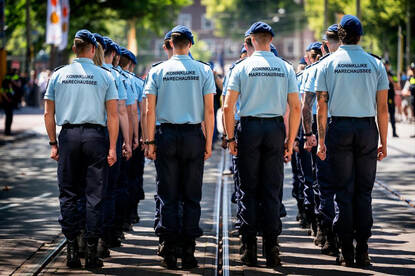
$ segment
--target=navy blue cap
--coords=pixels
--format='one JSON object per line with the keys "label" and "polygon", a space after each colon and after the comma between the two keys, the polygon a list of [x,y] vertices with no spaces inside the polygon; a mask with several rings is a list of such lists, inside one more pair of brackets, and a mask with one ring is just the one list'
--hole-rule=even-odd
{"label": "navy blue cap", "polygon": [[172,31],[170,31],[166,33],[164,39],[165,40],[170,40],[171,39]]}
{"label": "navy blue cap", "polygon": [[193,45],[194,43],[194,39],[191,31],[188,27],[181,25],[179,25],[175,27],[170,31],[173,33],[178,33],[183,34],[186,38],[190,40]]}
{"label": "navy blue cap", "polygon": [[327,30],[329,32],[336,32],[337,34],[338,30],[338,24],[334,24],[330,26],[329,26]]}
{"label": "navy blue cap", "polygon": [[322,43],[320,42],[314,42],[311,46],[310,50],[320,50],[322,46]]}
{"label": "navy blue cap", "polygon": [[75,34],[75,38],[79,38],[92,44],[96,47],[98,47],[97,42],[94,36],[89,30],[83,29],[76,32],[78,33]]}
{"label": "navy blue cap", "polygon": [[243,53],[247,53],[247,50],[243,44],[240,51],[241,56]]}
{"label": "navy blue cap", "polygon": [[270,33],[273,38],[275,35],[271,27],[271,26],[266,23],[260,21],[251,25],[251,26],[245,34],[249,33],[248,35],[257,33],[262,32],[266,32]]}
{"label": "navy blue cap", "polygon": [[102,35],[101,37],[101,35],[97,33],[93,33],[94,36],[97,42],[99,42],[105,51],[107,49],[107,45],[103,37]]}
{"label": "navy blue cap", "polygon": [[358,34],[359,35],[363,35],[363,28],[361,23],[359,19],[356,17],[352,15],[344,15],[341,20],[339,25],[347,31]]}
{"label": "navy blue cap", "polygon": [[308,52],[309,50],[310,52],[312,45],[313,47],[314,42],[311,43],[307,46],[305,50]]}
{"label": "navy blue cap", "polygon": [[270,47],[270,51],[277,57],[279,56],[278,53],[278,52],[274,45],[271,43]]}
{"label": "navy blue cap", "polygon": [[300,60],[299,64],[307,65],[307,64],[304,57],[303,56]]}
{"label": "navy blue cap", "polygon": [[137,60],[136,57],[131,51],[127,50],[127,57],[134,63],[132,64],[137,64]]}
{"label": "navy blue cap", "polygon": [[120,52],[121,56],[123,56],[127,58],[135,64],[137,63],[134,63],[135,57],[129,50],[124,47],[120,46]]}
{"label": "navy blue cap", "polygon": [[106,42],[107,48],[108,49],[110,49],[116,52],[117,55],[120,55],[121,54],[119,45],[112,40],[108,37],[103,37],[105,44]]}

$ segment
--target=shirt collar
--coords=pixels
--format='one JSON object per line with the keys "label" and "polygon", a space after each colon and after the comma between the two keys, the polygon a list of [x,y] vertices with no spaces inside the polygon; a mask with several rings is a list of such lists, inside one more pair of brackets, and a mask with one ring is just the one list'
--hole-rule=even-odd
{"label": "shirt collar", "polygon": [[272,52],[268,51],[255,51],[253,54],[253,56],[274,56],[274,54]]}
{"label": "shirt collar", "polygon": [[191,58],[187,55],[175,55],[171,58],[178,60],[191,60]]}
{"label": "shirt collar", "polygon": [[93,60],[88,58],[76,58],[72,61],[74,62],[83,63],[87,63],[94,64]]}
{"label": "shirt collar", "polygon": [[346,50],[346,51],[355,50],[363,50],[361,46],[359,45],[341,45],[340,48]]}

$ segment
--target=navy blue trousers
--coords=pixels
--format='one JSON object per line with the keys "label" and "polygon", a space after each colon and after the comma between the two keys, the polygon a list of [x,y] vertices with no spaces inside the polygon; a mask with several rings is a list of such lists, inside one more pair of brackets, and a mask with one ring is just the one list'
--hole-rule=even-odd
{"label": "navy blue trousers", "polygon": [[[156,226],[156,234],[161,237],[168,240],[174,240],[178,238],[180,231],[184,237],[192,238],[200,237],[203,233],[199,225],[201,210],[200,203],[202,195],[202,189],[205,143],[205,139],[200,124],[195,125],[187,124],[182,125],[168,124],[163,124],[157,129],[155,138],[157,148],[156,152],[157,158],[155,162],[157,173],[157,196],[159,201],[160,217]],[[179,205],[182,200],[183,207],[183,213],[180,217],[179,210]]]}
{"label": "navy blue trousers", "polygon": [[[109,145],[106,135],[104,127],[96,126],[84,126],[63,126],[59,136],[59,151],[58,172],[59,194],[61,214],[59,218],[63,233],[68,239],[72,240],[79,234],[79,230],[85,228],[86,232],[85,237],[89,239],[96,239],[102,235],[102,204],[105,190],[108,183],[108,173],[109,169],[107,161],[107,157]],[[79,207],[79,202],[82,197],[85,197],[85,213],[80,212]],[[79,225],[81,221],[85,221],[85,225]]]}
{"label": "navy blue trousers", "polygon": [[245,236],[251,236],[256,235],[257,231],[260,227],[257,223],[257,216],[258,198],[261,198],[263,206],[264,218],[262,227],[264,235],[276,237],[281,233],[282,226],[280,216],[281,201],[280,196],[284,175],[283,166],[283,157],[285,134],[285,128],[282,117],[272,118],[256,118],[246,117],[241,119],[238,129],[238,164],[240,180],[240,195],[241,193],[238,215],[241,222],[240,233]]}
{"label": "navy blue trousers", "polygon": [[137,211],[139,201],[144,199],[145,197],[143,186],[143,177],[145,161],[144,152],[140,146],[133,152],[132,158],[130,160],[128,171],[128,211],[130,219],[138,218],[138,209]]}
{"label": "navy blue trousers", "polygon": [[334,221],[334,230],[338,235],[341,241],[350,242],[355,238],[357,240],[367,241],[371,235],[371,228],[373,224],[372,209],[371,203],[372,199],[371,195],[376,175],[378,138],[378,132],[375,120],[374,118],[362,118],[332,117],[328,127],[327,138],[327,149],[329,153],[327,160],[332,171],[332,178],[329,184],[335,192],[336,214]]}

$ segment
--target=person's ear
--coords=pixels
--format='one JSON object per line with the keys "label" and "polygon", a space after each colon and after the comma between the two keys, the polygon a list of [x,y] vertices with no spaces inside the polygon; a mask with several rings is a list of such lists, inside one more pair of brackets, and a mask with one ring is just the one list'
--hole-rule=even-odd
{"label": "person's ear", "polygon": [[174,47],[172,40],[169,40],[169,45],[170,43],[171,48],[175,48]]}
{"label": "person's ear", "polygon": [[74,44],[72,47],[72,51],[76,54],[76,48]]}
{"label": "person's ear", "polygon": [[92,55],[96,55],[95,54],[96,49],[95,46],[92,46],[92,47],[91,51]]}

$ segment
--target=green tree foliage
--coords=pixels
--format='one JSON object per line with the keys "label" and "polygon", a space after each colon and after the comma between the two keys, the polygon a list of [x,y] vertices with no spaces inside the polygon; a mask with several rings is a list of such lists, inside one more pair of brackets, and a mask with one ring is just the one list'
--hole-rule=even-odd
{"label": "green tree foliage", "polygon": [[271,25],[276,32],[283,33],[291,32],[296,29],[300,29],[305,22],[304,14],[300,1],[286,0],[230,0],[226,1],[220,0],[202,0],[202,4],[206,6],[208,17],[215,21],[217,35],[222,36],[230,36],[236,38],[240,38],[251,24],[260,20],[266,22]]}
{"label": "green tree foliage", "polygon": [[[364,29],[364,36],[362,40],[362,46],[367,50],[382,56],[388,55],[391,61],[395,62],[397,57],[398,26],[402,26],[403,35],[407,35],[405,26],[407,18],[406,17],[407,1],[414,1],[412,0],[361,0],[361,19]],[[309,27],[315,32],[316,39],[318,39],[324,31],[324,0],[305,0],[305,10]],[[328,0],[328,25],[339,22],[343,14],[356,14],[356,0]],[[415,26],[415,2],[411,8],[412,18],[411,26]],[[415,45],[415,40],[412,38],[412,45]]]}
{"label": "green tree foliage", "polygon": [[[181,8],[192,3],[192,0],[90,0],[86,1],[82,0],[70,0],[70,20],[69,37],[73,37],[77,30],[84,28],[110,36],[119,42],[125,45],[126,41],[127,26],[126,21],[134,19],[140,36],[138,37],[139,45],[141,41],[145,40],[141,35],[145,36],[151,33],[161,34],[162,30],[171,26],[178,14]],[[25,30],[25,6],[26,0],[6,1],[6,7],[5,14],[7,27],[7,48],[12,54],[19,55],[23,54],[25,50],[24,34]],[[37,39],[33,39],[35,52],[45,47],[45,37],[47,2],[46,0],[29,0],[31,7],[31,24]],[[67,50],[71,50],[69,44]]]}

